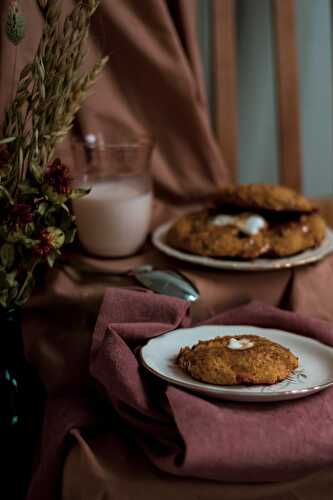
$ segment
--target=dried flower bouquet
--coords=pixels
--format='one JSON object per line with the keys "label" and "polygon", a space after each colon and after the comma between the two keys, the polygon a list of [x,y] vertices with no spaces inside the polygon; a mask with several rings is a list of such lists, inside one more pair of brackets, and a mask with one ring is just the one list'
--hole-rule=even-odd
{"label": "dried flower bouquet", "polygon": [[[21,70],[15,93],[6,111],[0,134],[0,306],[7,309],[13,306],[25,304],[33,289],[36,266],[45,261],[51,266],[66,244],[72,242],[75,234],[75,221],[70,209],[70,200],[85,194],[82,190],[72,189],[68,169],[55,155],[55,147],[70,131],[74,117],[87,93],[106,63],[108,58],[101,59],[88,73],[82,70],[91,17],[98,6],[99,0],[77,1],[72,13],[62,22],[59,0],[35,0],[43,17],[43,31],[37,51],[32,61]],[[6,31],[8,40],[17,46],[24,37],[25,27],[24,15],[19,0],[15,0],[10,5],[7,16]]]}

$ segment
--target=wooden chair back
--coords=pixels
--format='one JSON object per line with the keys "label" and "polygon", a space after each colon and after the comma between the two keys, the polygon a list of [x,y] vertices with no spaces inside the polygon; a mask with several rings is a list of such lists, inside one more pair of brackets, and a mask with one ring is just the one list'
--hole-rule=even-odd
{"label": "wooden chair back", "polygon": [[[302,186],[301,132],[300,127],[300,99],[296,23],[296,0],[272,0],[273,10],[275,59],[277,82],[278,146],[279,179],[280,183],[300,191]],[[236,24],[236,8],[237,0],[212,0],[213,4],[212,27],[213,81],[213,100],[216,136],[226,162],[230,170],[233,181],[237,182],[238,176],[239,139],[238,122],[237,89],[237,47]]]}

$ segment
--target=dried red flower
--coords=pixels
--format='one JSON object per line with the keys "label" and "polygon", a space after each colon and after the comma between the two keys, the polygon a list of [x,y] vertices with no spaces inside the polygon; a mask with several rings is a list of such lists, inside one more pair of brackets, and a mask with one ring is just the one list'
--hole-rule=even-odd
{"label": "dried red flower", "polygon": [[70,187],[71,178],[69,174],[69,170],[68,167],[61,163],[61,159],[55,159],[53,163],[48,166],[45,178],[46,183],[52,187],[58,194],[68,194],[71,188]]}
{"label": "dried red flower", "polygon": [[34,252],[38,257],[45,258],[50,254],[53,249],[53,246],[51,240],[51,236],[49,232],[45,229],[40,233],[39,238],[39,242],[33,249]]}
{"label": "dried red flower", "polygon": [[33,214],[32,207],[29,205],[25,203],[17,203],[10,209],[9,214],[10,223],[14,224],[15,225],[24,225],[29,223],[32,222],[33,218]]}

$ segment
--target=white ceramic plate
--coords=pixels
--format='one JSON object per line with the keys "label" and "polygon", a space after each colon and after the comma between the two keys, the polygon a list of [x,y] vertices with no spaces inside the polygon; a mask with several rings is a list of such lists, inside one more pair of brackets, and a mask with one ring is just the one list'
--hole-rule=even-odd
{"label": "white ceramic plate", "polygon": [[259,258],[252,261],[239,261],[227,259],[221,259],[210,257],[205,257],[192,254],[173,248],[166,243],[166,234],[174,221],[158,226],[153,234],[152,239],[153,243],[159,250],[168,255],[179,259],[185,261],[214,268],[244,271],[257,271],[274,270],[299,266],[315,262],[320,260],[333,251],[333,231],[328,228],[325,239],[319,247],[315,249],[306,251],[291,257],[283,258]]}
{"label": "white ceramic plate", "polygon": [[[150,340],[141,350],[141,359],[144,366],[155,375],[172,384],[180,386],[188,390],[201,393],[206,396],[215,398],[242,401],[249,401],[262,402],[288,400],[304,397],[327,388],[333,384],[333,348],[309,338],[285,331],[248,326],[230,326],[210,325],[184,329],[178,329]],[[181,347],[194,345],[200,340],[206,340],[225,335],[261,335],[286,347],[299,358],[299,367],[284,381],[273,385],[237,386],[221,386],[208,384],[197,381],[192,378],[175,365],[175,360]]]}

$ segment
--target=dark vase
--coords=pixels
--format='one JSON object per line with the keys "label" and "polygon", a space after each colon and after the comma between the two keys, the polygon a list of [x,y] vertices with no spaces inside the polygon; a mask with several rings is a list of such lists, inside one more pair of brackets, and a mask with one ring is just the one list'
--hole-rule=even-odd
{"label": "dark vase", "polygon": [[25,367],[25,362],[21,328],[21,319],[20,310],[15,308],[7,310],[4,309],[0,310],[0,333],[1,337],[0,352],[0,433],[5,437],[14,432],[19,422],[21,387],[20,388]]}
{"label": "dark vase", "polygon": [[4,461],[2,477],[11,489],[12,498],[18,499],[25,498],[32,471],[34,456],[36,450],[37,432],[36,425],[40,424],[42,412],[41,400],[41,385],[32,369],[26,361],[22,336],[21,313],[20,309],[13,308],[8,310],[0,309],[0,441],[1,451]]}

